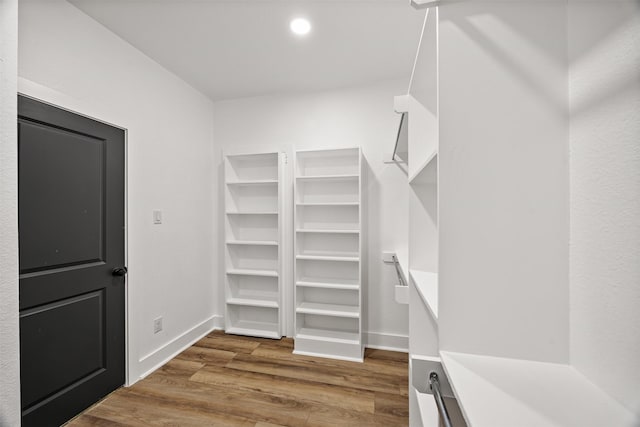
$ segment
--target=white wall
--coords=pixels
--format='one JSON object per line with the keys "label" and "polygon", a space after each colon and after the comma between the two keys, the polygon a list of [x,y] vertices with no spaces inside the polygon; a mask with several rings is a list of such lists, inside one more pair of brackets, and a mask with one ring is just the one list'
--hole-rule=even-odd
{"label": "white wall", "polygon": [[[214,242],[216,237],[214,199],[212,104],[208,99],[71,5],[61,0],[20,1],[19,20],[19,61],[20,91],[127,129],[128,251],[128,324],[129,380],[133,382],[213,327],[215,301],[213,273],[217,270]],[[163,315],[164,331],[153,335],[153,319]],[[155,208],[163,211],[163,225],[152,225],[152,212]]]}
{"label": "white wall", "polygon": [[[407,306],[394,302],[393,286],[397,281],[393,267],[382,263],[382,250],[394,250],[401,245],[406,247],[406,226],[408,195],[407,177],[397,166],[383,163],[384,155],[390,156],[395,140],[399,116],[393,110],[393,96],[406,93],[407,81],[392,81],[369,87],[287,96],[275,96],[239,99],[215,103],[215,144],[218,149],[248,145],[269,149],[294,146],[299,149],[361,145],[367,163],[368,235],[368,284],[365,288],[365,315],[363,326],[369,344],[406,348],[408,329]],[[293,293],[290,279],[287,292]],[[217,279],[222,283],[223,277],[221,271]],[[217,310],[224,312],[221,303]],[[223,231],[223,223],[218,225]]]}
{"label": "white wall", "polygon": [[440,238],[439,338],[441,350],[564,363],[569,362],[568,215],[568,151],[566,47],[566,5],[562,2],[523,1],[517,2],[474,1],[445,3],[439,10],[439,106],[440,142],[439,165],[439,216]]}
{"label": "white wall", "polygon": [[640,3],[636,1],[585,2],[569,1],[570,102],[571,108],[570,143],[570,224],[571,364],[631,410],[640,410]]}
{"label": "white wall", "polygon": [[17,222],[17,100],[15,95],[17,88],[17,20],[18,4],[17,0],[0,0],[0,426],[14,426],[20,423],[19,352],[18,309],[18,245]]}

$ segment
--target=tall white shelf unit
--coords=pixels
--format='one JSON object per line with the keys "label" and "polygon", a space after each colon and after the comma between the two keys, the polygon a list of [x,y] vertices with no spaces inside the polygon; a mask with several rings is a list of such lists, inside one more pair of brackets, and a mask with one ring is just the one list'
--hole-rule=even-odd
{"label": "tall white shelf unit", "polygon": [[294,221],[296,229],[294,243],[295,265],[295,338],[294,353],[356,361],[363,361],[362,320],[362,274],[363,270],[362,253],[363,244],[362,225],[362,155],[360,147],[323,150],[296,151],[295,160],[295,180],[294,184],[295,206]]}
{"label": "tall white shelf unit", "polygon": [[260,153],[226,154],[224,163],[225,185],[225,262],[226,266],[225,289],[225,329],[226,333],[278,339],[283,335],[283,305],[281,274],[282,169],[280,155],[277,151]]}

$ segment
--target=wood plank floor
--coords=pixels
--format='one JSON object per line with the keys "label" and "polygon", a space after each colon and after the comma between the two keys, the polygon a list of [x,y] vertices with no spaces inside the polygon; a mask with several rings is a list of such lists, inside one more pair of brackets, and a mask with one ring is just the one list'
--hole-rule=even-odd
{"label": "wood plank floor", "polygon": [[195,344],[149,376],[130,387],[117,390],[70,422],[67,426],[229,426],[258,427],[291,426],[408,426],[408,356],[404,353],[367,349],[364,363],[359,363],[292,355],[293,343],[291,339],[273,340],[227,335],[220,331],[215,331]]}

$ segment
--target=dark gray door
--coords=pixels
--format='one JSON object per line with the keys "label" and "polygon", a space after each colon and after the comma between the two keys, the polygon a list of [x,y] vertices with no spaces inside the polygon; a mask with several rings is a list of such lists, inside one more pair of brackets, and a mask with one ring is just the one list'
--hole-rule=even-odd
{"label": "dark gray door", "polygon": [[124,340],[125,299],[124,258],[124,131],[20,95],[18,104],[20,279],[20,349],[22,418],[23,426],[55,426],[63,423],[124,383],[125,363]]}

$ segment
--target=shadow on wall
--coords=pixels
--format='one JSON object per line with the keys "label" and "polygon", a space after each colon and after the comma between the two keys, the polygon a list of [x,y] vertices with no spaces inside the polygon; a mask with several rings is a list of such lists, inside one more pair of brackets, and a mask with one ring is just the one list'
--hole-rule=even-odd
{"label": "shadow on wall", "polygon": [[[599,105],[608,99],[625,94],[627,90],[640,82],[640,61],[638,57],[639,50],[628,49],[628,43],[619,43],[620,40],[632,38],[633,27],[639,24],[632,22],[634,15],[628,13],[628,7],[622,2],[576,2],[576,7],[607,8],[607,14],[591,13],[594,22],[579,22],[580,28],[573,28],[579,24],[572,20],[571,1],[568,11],[565,3],[548,3],[545,7],[551,8],[548,15],[550,19],[569,20],[569,31],[579,30],[581,37],[569,37],[568,50],[566,44],[557,42],[568,35],[549,33],[545,39],[540,37],[540,22],[521,12],[522,4],[506,5],[487,14],[484,5],[465,4],[463,14],[452,14],[442,21],[454,25],[474,43],[480,46],[502,66],[531,89],[531,93],[552,108],[562,112],[567,112],[567,95],[565,91],[559,92],[541,84],[531,68],[526,66],[513,55],[513,51],[508,51],[501,46],[506,39],[511,43],[516,39],[522,46],[522,55],[537,56],[540,64],[559,73],[566,73],[567,67],[579,70],[582,64],[588,64],[592,53],[599,52],[609,56],[618,66],[615,73],[608,73],[608,81],[603,81],[598,88],[587,89],[588,95],[575,100],[571,106],[572,114],[576,115]],[[481,29],[486,26],[493,29],[491,38]],[[459,66],[472,66],[472,58],[466,58],[470,62]],[[501,28],[502,36],[497,36],[496,28]],[[637,36],[634,45],[638,46]],[[560,25],[552,28],[564,28]],[[555,43],[556,49],[550,49]]]}

